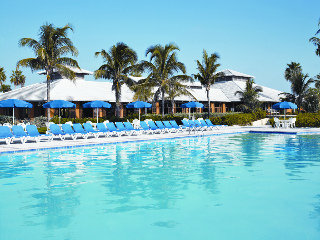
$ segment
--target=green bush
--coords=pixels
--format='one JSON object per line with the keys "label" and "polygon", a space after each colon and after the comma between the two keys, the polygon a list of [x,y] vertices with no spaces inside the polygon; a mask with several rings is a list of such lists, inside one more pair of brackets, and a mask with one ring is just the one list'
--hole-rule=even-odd
{"label": "green bush", "polygon": [[38,130],[40,134],[46,134],[47,128],[45,127],[39,127]]}
{"label": "green bush", "polygon": [[320,114],[318,113],[301,113],[297,115],[296,122],[296,127],[320,127]]}
{"label": "green bush", "polygon": [[262,110],[259,110],[253,113],[243,113],[229,114],[217,117],[210,117],[210,121],[211,120],[213,124],[218,125],[226,125],[230,126],[235,125],[239,125],[243,126],[247,125],[251,125],[252,122],[257,120],[262,119],[266,117],[266,112]]}

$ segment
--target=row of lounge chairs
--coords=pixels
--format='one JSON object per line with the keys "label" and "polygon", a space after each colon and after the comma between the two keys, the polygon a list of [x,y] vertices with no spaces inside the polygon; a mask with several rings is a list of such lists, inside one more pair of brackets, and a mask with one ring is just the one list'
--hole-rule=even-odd
{"label": "row of lounge chairs", "polygon": [[201,131],[217,129],[220,126],[214,125],[208,118],[207,120],[182,120],[182,125],[179,126],[174,120],[168,121],[150,121],[146,122],[141,120],[139,129],[134,128],[130,122],[119,122],[97,123],[95,128],[88,122],[81,125],[80,123],[68,124],[68,123],[60,125],[55,124],[51,124],[46,134],[40,134],[36,126],[34,125],[27,125],[25,130],[21,125],[12,126],[11,130],[8,126],[0,126],[0,139],[4,139],[7,144],[11,144],[14,140],[18,140],[24,143],[29,140],[38,142],[41,140],[51,141],[55,138],[62,140],[69,138],[74,140],[78,138],[86,139],[90,137],[98,138],[102,136],[106,137],[113,136],[148,134],[165,133],[174,133],[188,130]]}

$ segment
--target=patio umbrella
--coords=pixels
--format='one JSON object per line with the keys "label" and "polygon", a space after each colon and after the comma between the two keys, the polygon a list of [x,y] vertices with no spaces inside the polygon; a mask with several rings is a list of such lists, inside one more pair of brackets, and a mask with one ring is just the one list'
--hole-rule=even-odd
{"label": "patio umbrella", "polygon": [[[296,109],[297,107],[297,105],[291,102],[288,102],[284,101],[286,102],[281,102],[277,103],[272,106],[273,109],[279,109],[277,110],[282,109]],[[286,116],[286,110],[285,112],[285,116],[284,119]]]}
{"label": "patio umbrella", "polygon": [[8,100],[4,100],[0,101],[0,108],[12,108],[13,110],[13,126],[14,124],[14,109],[17,108],[31,108],[34,106],[30,103],[22,100],[16,99],[6,99]]}
{"label": "patio umbrella", "polygon": [[68,101],[62,100],[56,100],[48,102],[44,104],[43,103],[43,108],[48,108],[59,109],[59,125],[60,123],[60,109],[63,108],[74,108],[77,106],[73,103]]}
{"label": "patio umbrella", "polygon": [[101,101],[91,101],[93,102],[88,102],[84,104],[83,105],[84,108],[95,108],[96,110],[96,114],[97,122],[98,124],[98,109],[101,108],[111,108],[111,104],[107,102]]}
{"label": "patio umbrella", "polygon": [[[192,102],[185,103],[180,106],[183,108],[188,108],[190,109],[189,112],[189,118],[190,120],[190,115],[191,108],[202,108],[205,106],[201,103],[192,101]],[[194,117],[194,111],[193,113],[193,119]]]}
{"label": "patio umbrella", "polygon": [[140,109],[143,108],[151,108],[152,106],[152,104],[142,101],[138,101],[134,102],[127,104],[126,108],[134,108],[139,109],[139,122],[140,120]]}

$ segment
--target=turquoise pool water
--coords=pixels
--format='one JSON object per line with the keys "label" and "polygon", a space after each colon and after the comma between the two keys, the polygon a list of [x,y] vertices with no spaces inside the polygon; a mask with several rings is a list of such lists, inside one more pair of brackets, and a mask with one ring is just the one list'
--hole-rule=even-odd
{"label": "turquoise pool water", "polygon": [[220,136],[176,139],[161,141],[116,144],[96,147],[0,155],[0,240],[73,239],[71,240],[94,239],[122,240],[127,239],[151,239],[155,240],[188,239],[238,239],[291,239],[320,239],[320,136],[304,136],[256,134],[242,134]]}

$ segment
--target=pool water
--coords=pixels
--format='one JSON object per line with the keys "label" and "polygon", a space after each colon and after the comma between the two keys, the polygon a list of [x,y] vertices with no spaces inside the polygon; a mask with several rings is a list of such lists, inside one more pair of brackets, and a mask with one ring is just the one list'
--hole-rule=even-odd
{"label": "pool water", "polygon": [[238,239],[291,239],[320,239],[320,136],[301,136],[269,134],[241,134],[233,135],[188,138],[159,141],[113,144],[102,146],[0,155],[0,240],[73,239],[71,240],[94,239],[122,240],[127,239],[160,239],[164,240],[179,239]]}

